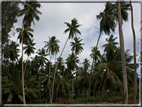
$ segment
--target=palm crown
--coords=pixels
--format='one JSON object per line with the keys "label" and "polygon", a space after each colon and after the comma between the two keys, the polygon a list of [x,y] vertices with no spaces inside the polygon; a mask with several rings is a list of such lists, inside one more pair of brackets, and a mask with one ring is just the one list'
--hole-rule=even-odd
{"label": "palm crown", "polygon": [[75,38],[73,37],[78,35],[76,34],[81,34],[81,33],[77,28],[81,26],[80,23],[79,25],[76,18],[74,18],[71,20],[71,24],[66,22],[63,23],[66,24],[68,28],[63,32],[65,33],[69,32],[69,39],[71,38]]}

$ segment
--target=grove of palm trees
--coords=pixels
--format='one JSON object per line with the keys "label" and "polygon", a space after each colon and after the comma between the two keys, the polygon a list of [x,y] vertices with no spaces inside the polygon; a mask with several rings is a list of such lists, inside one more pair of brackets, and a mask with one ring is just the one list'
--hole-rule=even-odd
{"label": "grove of palm trees", "polygon": [[[22,2],[2,2],[2,41],[1,46],[2,52],[1,56],[2,62],[2,104],[139,104],[139,94],[140,86],[139,82],[140,76],[138,72],[140,59],[138,59],[137,43],[138,37],[134,24],[135,15],[134,17],[135,10],[130,0],[128,3],[122,0],[118,0],[115,2],[107,2],[103,3],[101,10],[92,10],[97,12],[92,19],[97,21],[91,25],[95,26],[97,22],[97,30],[93,30],[92,36],[87,32],[91,32],[91,27],[88,31],[85,26],[89,26],[89,18],[83,20],[86,16],[79,18],[74,15],[68,20],[63,21],[61,27],[58,24],[57,20],[61,20],[60,16],[59,12],[55,13],[59,16],[55,17],[48,15],[48,10],[42,11],[46,3],[42,3],[35,1],[32,2],[28,1]],[[45,19],[55,21],[55,26],[53,26],[51,21],[44,22],[45,25],[39,26],[41,21]],[[124,25],[129,22],[130,22],[128,31],[131,35],[126,35]],[[132,37],[131,45],[131,49],[127,48],[126,38],[127,40]],[[63,35],[55,35],[60,31]],[[62,5],[68,7],[70,3]],[[66,15],[61,17],[68,17],[71,15]],[[46,32],[43,36],[43,28]],[[49,18],[44,18],[41,16],[46,16]],[[53,4],[56,8],[57,3]],[[50,26],[53,32],[51,33]],[[84,2],[81,6],[86,4]]]}

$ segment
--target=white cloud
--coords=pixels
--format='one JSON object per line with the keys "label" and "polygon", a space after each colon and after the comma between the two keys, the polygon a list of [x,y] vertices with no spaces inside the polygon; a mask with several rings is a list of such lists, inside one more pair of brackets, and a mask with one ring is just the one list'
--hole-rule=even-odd
{"label": "white cloud", "polygon": [[[68,33],[64,34],[64,30],[68,27],[63,23],[66,22],[71,23],[71,20],[75,17],[82,26],[80,26],[79,30],[81,31],[81,35],[79,35],[79,37],[84,40],[82,41],[85,45],[83,46],[84,50],[79,56],[81,63],[83,59],[87,58],[91,61],[93,60],[90,58],[91,48],[95,46],[97,42],[99,34],[99,23],[100,21],[96,19],[96,15],[98,15],[105,7],[105,3],[41,3],[42,8],[38,9],[42,12],[42,16],[41,14],[39,22],[35,21],[35,26],[32,26],[32,29],[34,29],[34,39],[37,44],[34,46],[38,49],[37,50],[42,48],[45,44],[44,41],[48,41],[48,36],[56,36],[56,38],[60,40],[59,47],[60,45],[60,51],[58,55],[59,56],[62,50],[68,36]],[[133,41],[132,40],[133,38],[131,30],[130,17],[130,11],[129,13],[129,21],[124,23],[123,26],[123,32],[125,43],[125,50],[130,49],[132,54],[132,45]],[[136,33],[136,39],[138,43],[139,34],[140,18],[140,6],[137,4],[133,4],[134,12],[134,22]],[[69,40],[65,49],[62,56],[64,60],[67,58],[68,54],[71,54],[71,50],[70,43],[73,40]],[[108,38],[109,36],[102,33],[98,46],[102,54],[103,50],[102,46],[105,42],[106,44],[105,38]],[[21,27],[22,22],[22,18],[18,18],[18,23],[15,24],[15,27]],[[117,41],[118,43],[119,41],[118,31],[118,27],[117,26],[115,31],[114,36],[118,38]],[[17,39],[16,35],[13,39]],[[23,59],[26,59],[25,55]],[[138,44],[137,46],[137,51],[138,49]]]}

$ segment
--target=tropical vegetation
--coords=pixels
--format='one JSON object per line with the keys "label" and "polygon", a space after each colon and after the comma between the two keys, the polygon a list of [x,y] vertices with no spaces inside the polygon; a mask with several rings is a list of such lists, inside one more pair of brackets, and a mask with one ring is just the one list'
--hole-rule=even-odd
{"label": "tropical vegetation", "polygon": [[[99,36],[98,37],[97,43],[94,47],[90,47],[90,56],[92,62],[84,56],[82,63],[78,56],[83,53],[85,44],[81,36],[81,31],[78,29],[82,26],[77,18],[71,19],[71,23],[65,22],[64,23],[67,27],[63,32],[68,35],[64,46],[61,52],[59,42],[60,43],[58,36],[49,36],[47,40],[43,41],[44,46],[38,49],[36,48],[36,44],[34,40],[34,29],[30,28],[32,23],[35,25],[35,20],[40,21],[40,16],[42,13],[38,10],[42,5],[36,1],[34,2],[29,2],[27,1],[22,3],[24,9],[20,9],[18,2],[14,2],[2,3],[2,22],[2,52],[1,56],[2,60],[2,104],[33,104],[37,103],[42,104],[48,104],[59,103],[57,99],[62,98],[67,100],[74,104],[85,103],[99,103],[105,101],[112,103],[120,102],[125,104],[130,103],[138,103],[137,100],[139,97],[139,78],[137,72],[138,64],[136,64],[136,50],[135,41],[136,41],[134,28],[133,23],[133,9],[131,3],[122,2],[120,3],[115,3],[107,2],[105,5],[105,9],[101,12],[96,17],[100,22]],[[131,10],[132,25],[132,29],[134,41],[134,55],[130,55],[129,49],[124,50],[124,40],[122,28],[122,24],[126,22],[123,21],[128,21],[128,10]],[[17,18],[23,16],[22,24],[22,28],[16,28],[17,38],[18,41],[10,40],[11,35],[8,34],[12,29],[14,25],[17,21]],[[100,39],[103,32],[109,36],[105,40],[106,42],[102,46],[103,52],[99,49],[98,44]],[[62,56],[64,51],[67,44],[70,39],[73,41],[70,44],[70,49],[65,59]],[[115,37],[114,32],[118,23],[119,38]],[[26,55],[28,59],[24,60],[24,55]],[[10,10],[9,14],[6,13]],[[20,43],[22,47],[20,49]],[[60,51],[60,55],[57,56]],[[119,42],[116,40],[119,39]],[[51,59],[55,59],[54,61]]]}

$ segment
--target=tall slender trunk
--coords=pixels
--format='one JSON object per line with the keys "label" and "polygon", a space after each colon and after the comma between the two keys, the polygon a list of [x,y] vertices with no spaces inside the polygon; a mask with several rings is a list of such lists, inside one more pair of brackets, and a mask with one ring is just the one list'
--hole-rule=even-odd
{"label": "tall slender trunk", "polygon": [[31,94],[30,96],[30,105],[31,103]]}
{"label": "tall slender trunk", "polygon": [[96,92],[95,87],[93,92],[95,93],[93,93],[95,98],[96,96]]}
{"label": "tall slender trunk", "polygon": [[85,98],[85,88],[84,86],[83,93],[83,98]]}
{"label": "tall slender trunk", "polygon": [[117,5],[118,9],[118,21],[119,35],[120,42],[121,56],[122,65],[123,79],[123,91],[124,89],[123,94],[123,102],[124,104],[128,104],[128,88],[127,79],[126,64],[125,56],[124,51],[124,42],[122,28],[121,13],[121,11],[120,0],[116,0],[118,1]]}
{"label": "tall slender trunk", "polygon": [[136,65],[136,39],[134,27],[133,22],[133,8],[131,2],[131,0],[130,1],[131,15],[131,24],[133,35],[133,47],[134,51],[133,49],[134,57],[134,91],[133,102],[131,103],[135,103],[136,99],[137,91],[137,78]]}
{"label": "tall slender trunk", "polygon": [[89,89],[87,89],[87,98],[89,98]]}
{"label": "tall slender trunk", "polygon": [[23,96],[23,103],[26,104],[25,99],[24,84],[24,78],[23,65],[23,31],[24,23],[24,19],[23,22],[21,34],[22,44],[22,84]]}
{"label": "tall slender trunk", "polygon": [[90,102],[90,98],[91,86],[91,82],[92,72],[94,61],[94,60],[96,56],[96,52],[99,41],[101,34],[101,32],[100,32],[96,46],[96,50],[95,48],[93,59],[91,69],[90,74],[89,87],[89,100]]}
{"label": "tall slender trunk", "polygon": [[74,79],[72,79],[72,100],[73,100],[74,88]]}
{"label": "tall slender trunk", "polygon": [[[56,73],[58,64],[59,64],[59,60],[56,65],[54,75],[53,79],[52,92],[52,98],[51,102],[52,104],[54,91],[55,78]],[[60,59],[64,50],[69,38],[69,35],[68,37],[62,51],[59,57],[59,59]]]}
{"label": "tall slender trunk", "polygon": [[51,89],[50,85],[51,87],[50,82],[50,72],[51,68],[50,70],[51,66],[51,54],[50,52],[50,56],[49,69],[48,79],[49,81],[48,86],[49,90],[50,102],[51,104],[52,102],[51,93]]}
{"label": "tall slender trunk", "polygon": [[71,92],[71,90],[69,94],[70,94],[70,103],[71,101],[71,94],[72,96]]}
{"label": "tall slender trunk", "polygon": [[47,104],[48,96],[48,89],[46,92],[46,102]]}

